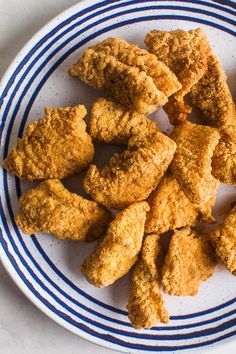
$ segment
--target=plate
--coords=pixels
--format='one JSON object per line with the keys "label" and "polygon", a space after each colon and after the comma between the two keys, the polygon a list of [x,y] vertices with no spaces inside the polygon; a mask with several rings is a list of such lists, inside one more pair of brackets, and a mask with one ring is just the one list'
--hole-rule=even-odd
{"label": "plate", "polygon": [[[131,353],[193,352],[227,340],[232,340],[236,333],[236,279],[220,265],[213,277],[202,285],[198,295],[194,297],[165,297],[172,318],[168,325],[160,325],[150,330],[137,331],[128,323],[126,307],[130,280],[130,275],[118,281],[112,286],[105,289],[98,289],[86,283],[80,272],[80,265],[87,254],[94,248],[94,244],[85,244],[69,241],[60,241],[53,237],[39,234],[30,236],[24,236],[14,223],[14,215],[18,207],[18,199],[21,193],[35,185],[12,176],[1,169],[1,179],[0,183],[2,210],[0,253],[3,263],[16,283],[34,304],[54,320],[76,334],[93,342],[109,348]],[[222,6],[219,1],[136,1],[93,1],[81,2],[60,15],[40,30],[22,50],[8,70],[1,83],[1,116],[2,120],[1,143],[2,158],[6,156],[18,137],[21,137],[26,125],[31,121],[41,117],[45,106],[63,106],[84,103],[89,110],[93,101],[100,95],[67,74],[68,68],[79,56],[85,48],[109,36],[117,36],[144,46],[143,42],[146,32],[152,29],[171,30],[178,28],[187,29],[203,27],[228,76],[231,90],[235,81],[235,57],[236,49],[235,2],[226,0]],[[236,197],[235,186],[221,186],[218,193],[215,214],[221,217]],[[96,150],[95,163],[102,164],[114,153],[115,148],[100,145]],[[63,183],[72,191],[83,193],[81,187],[82,175],[67,179]],[[158,121],[164,131],[169,128],[167,118],[160,109],[152,118]]]}

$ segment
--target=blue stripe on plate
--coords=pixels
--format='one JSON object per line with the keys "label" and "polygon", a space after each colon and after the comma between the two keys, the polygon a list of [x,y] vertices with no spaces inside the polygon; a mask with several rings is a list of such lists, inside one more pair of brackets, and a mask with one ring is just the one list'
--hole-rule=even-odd
{"label": "blue stripe on plate", "polygon": [[[218,0],[220,1],[218,2],[223,5],[221,5],[218,5],[211,2],[204,1],[198,0],[175,0],[176,3],[186,3],[195,5],[197,4],[199,5],[208,7],[217,9],[233,15],[235,15],[236,13],[236,11],[229,9],[227,7],[223,6],[226,5],[225,2],[225,0],[223,4],[222,3],[222,0]],[[160,0],[163,2],[170,2],[170,0]],[[157,0],[149,0],[149,2],[157,2]],[[141,0],[140,2],[145,2],[145,0]],[[235,7],[232,8],[236,8],[236,5]]]}
{"label": "blue stripe on plate", "polygon": [[236,9],[236,5],[235,1],[223,0],[224,1],[220,0],[211,0],[217,3],[222,4],[222,6],[228,6],[234,9]]}

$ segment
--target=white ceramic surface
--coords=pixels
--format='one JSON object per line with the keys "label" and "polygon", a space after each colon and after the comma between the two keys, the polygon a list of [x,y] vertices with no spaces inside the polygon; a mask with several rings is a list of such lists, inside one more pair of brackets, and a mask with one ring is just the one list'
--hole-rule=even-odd
{"label": "white ceramic surface", "polygon": [[[33,184],[22,182],[2,172],[1,184],[3,211],[4,212],[0,252],[3,262],[18,285],[33,302],[56,321],[75,333],[95,342],[115,349],[133,352],[152,351],[174,351],[181,347],[184,352],[196,350],[207,343],[217,343],[222,337],[231,338],[235,331],[235,300],[236,286],[235,279],[220,266],[214,276],[200,288],[199,295],[193,298],[178,298],[165,296],[172,320],[168,326],[159,326],[151,330],[138,332],[131,328],[124,312],[128,294],[129,276],[119,281],[110,288],[101,290],[88,285],[80,274],[79,267],[84,257],[94,244],[86,245],[79,243],[58,241],[52,237],[39,235],[30,238],[22,235],[12,222],[12,216],[17,209],[17,194],[30,188]],[[231,79],[235,77],[234,65],[235,59],[235,27],[232,23],[235,17],[230,6],[221,8],[213,1],[193,3],[186,1],[179,2],[153,1],[112,1],[99,3],[91,1],[85,1],[68,10],[41,30],[21,52],[2,80],[1,93],[4,99],[1,109],[1,116],[6,118],[2,139],[2,151],[5,155],[9,148],[14,145],[16,137],[21,135],[25,125],[30,121],[42,116],[44,105],[59,106],[83,103],[89,108],[94,99],[100,95],[76,80],[69,77],[67,73],[68,66],[75,61],[84,48],[108,36],[119,36],[143,46],[144,34],[149,30],[155,28],[170,30],[177,28],[189,29],[200,26],[204,28],[229,77],[229,84],[233,90]],[[221,186],[217,200],[215,211],[216,216],[227,210],[231,201],[236,199],[235,187]],[[100,146],[97,150],[95,162],[102,165],[114,151],[114,147]],[[66,186],[72,191],[81,192],[81,175],[64,181]],[[165,131],[169,127],[165,115],[160,111],[153,116]],[[14,70],[18,70],[13,81],[8,85]],[[7,87],[10,91],[4,96]],[[73,46],[79,46],[77,51]]]}

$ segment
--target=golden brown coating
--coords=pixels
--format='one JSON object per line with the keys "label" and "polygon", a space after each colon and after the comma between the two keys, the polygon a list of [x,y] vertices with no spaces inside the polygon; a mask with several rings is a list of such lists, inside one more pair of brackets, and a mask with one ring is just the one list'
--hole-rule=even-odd
{"label": "golden brown coating", "polygon": [[210,55],[208,58],[208,70],[197,84],[193,86],[190,92],[191,100],[194,106],[200,109],[203,114],[203,118],[208,125],[229,131],[236,128],[236,111],[234,102],[227,83],[227,78],[224,72],[220,62],[218,58],[214,55]]}
{"label": "golden brown coating", "polygon": [[31,181],[36,180],[41,180],[51,178],[56,178],[61,179],[76,174],[88,166],[92,162],[94,154],[94,148],[90,137],[86,131],[86,124],[83,119],[86,114],[86,109],[82,104],[74,107],[56,108],[45,108],[45,117],[29,124],[22,138],[17,141],[16,147],[13,148],[8,156],[2,164],[5,169],[21,178],[25,177]]}
{"label": "golden brown coating", "polygon": [[159,242],[160,236],[153,234],[152,235],[148,235],[143,243],[142,249],[137,263],[136,263],[132,278],[131,290],[127,307],[129,320],[136,329],[147,328],[151,328],[160,322],[167,323],[169,319],[169,315],[165,305],[165,303],[160,290],[159,284],[161,279],[160,274],[160,269],[158,269],[158,261],[160,256],[162,258]]}
{"label": "golden brown coating", "polygon": [[212,174],[211,167],[211,161],[214,150],[220,138],[220,136],[217,129],[205,126],[194,124],[186,121],[182,124],[177,126],[174,130],[172,137],[177,142],[177,148],[171,166],[172,172],[186,195],[193,203],[203,205],[215,196],[218,183]]}
{"label": "golden brown coating", "polygon": [[212,173],[220,182],[229,184],[236,185],[236,130],[235,133],[230,135],[222,134],[220,141],[215,150],[212,160]]}
{"label": "golden brown coating", "polygon": [[133,44],[131,44],[124,40],[119,38],[108,38],[91,48],[98,52],[115,57],[119,61],[123,63],[132,67],[136,67],[140,70],[145,72],[149,76],[152,78],[157,88],[161,91],[168,97],[173,94],[177,91],[181,89],[182,86],[178,80],[173,72],[163,62],[159,61],[155,55]]}
{"label": "golden brown coating", "polygon": [[121,211],[116,215],[115,219],[111,222],[105,235],[102,239],[100,243],[94,251],[83,263],[81,267],[82,272],[90,283],[98,287],[104,287],[113,283],[127,273],[137,260],[138,254],[141,248],[142,244],[144,229],[144,225],[146,217],[146,213],[149,209],[147,202],[139,202],[131,205],[126,209]]}
{"label": "golden brown coating", "polygon": [[105,91],[110,96],[114,98],[118,102],[124,105],[129,109],[137,111],[144,114],[154,112],[158,106],[165,104],[167,102],[167,98],[164,93],[158,90],[152,78],[142,71],[135,67],[131,67],[118,61],[112,56],[97,52],[93,49],[87,49],[77,63],[73,65],[69,70],[70,75],[73,76],[79,77],[83,82],[96,89]]}
{"label": "golden brown coating", "polygon": [[19,201],[20,207],[15,219],[16,223],[22,230],[26,234],[41,232],[48,234],[53,234],[60,239],[83,240],[89,241],[98,238],[105,232],[108,225],[112,218],[111,213],[102,206],[93,201],[87,200],[77,194],[69,192],[62,184],[59,180],[51,179],[43,182],[36,188],[28,191],[21,196]]}
{"label": "golden brown coating", "polygon": [[184,96],[177,96],[177,93],[176,96],[174,95],[170,97],[168,101],[163,108],[164,108],[164,110],[167,114],[171,124],[176,125],[181,123],[187,120],[187,115],[191,113],[192,111],[192,107],[187,104],[186,104],[184,100]]}
{"label": "golden brown coating", "polygon": [[93,105],[89,124],[90,126],[90,135],[94,141],[98,141],[108,143],[116,144],[118,145],[127,144],[130,137],[140,132],[143,134],[149,134],[156,133],[159,129],[154,121],[150,120],[145,116],[137,112],[133,111],[129,111],[124,107],[117,103],[111,100],[104,98],[99,98]]}
{"label": "golden brown coating", "polygon": [[201,217],[208,222],[212,222],[216,219],[212,218],[211,209],[214,204],[215,200],[210,200],[206,205],[200,206],[191,202],[184,193],[176,179],[172,176],[164,176],[156,188],[150,195],[147,200],[150,207],[150,210],[147,215],[145,226],[145,232],[150,233],[154,232],[158,233],[162,233],[187,226],[194,226]]}
{"label": "golden brown coating", "polygon": [[162,280],[163,290],[170,295],[183,296],[192,296],[197,294],[200,284],[209,278],[213,273],[214,268],[217,262],[211,245],[209,239],[206,235],[198,235],[188,227],[187,227],[180,230],[176,231],[172,237],[167,255],[164,262]]}
{"label": "golden brown coating", "polygon": [[163,61],[176,75],[182,85],[182,89],[172,96],[164,108],[166,111],[172,124],[177,124],[182,121],[185,121],[187,117],[187,113],[191,111],[190,107],[184,103],[184,97],[190,90],[193,85],[195,85],[207,70],[207,58],[211,52],[211,48],[202,28],[197,29],[188,31],[178,30],[167,32],[155,30],[148,32],[145,39],[145,43],[150,51],[156,55],[158,60]]}
{"label": "golden brown coating", "polygon": [[226,217],[222,225],[217,227],[215,230],[210,233],[210,238],[214,246],[216,253],[217,257],[222,261],[230,272],[234,275],[236,275],[236,206],[235,204]]}
{"label": "golden brown coating", "polygon": [[221,135],[221,139],[214,152],[212,163],[212,174],[222,182],[236,185],[236,111],[235,104],[226,81],[227,79],[219,60],[216,56],[212,55],[208,59],[208,70],[202,78],[191,90],[190,95],[193,105],[200,109],[207,124],[218,128]]}
{"label": "golden brown coating", "polygon": [[96,201],[107,207],[117,209],[122,209],[135,202],[146,199],[153,189],[155,189],[161,178],[164,174],[172,159],[175,151],[176,145],[173,140],[161,133],[157,132],[156,134],[150,137],[139,134],[130,138],[127,150],[121,154],[114,154],[107,165],[101,169],[94,165],[90,165],[87,173],[83,181],[83,185],[86,192]]}

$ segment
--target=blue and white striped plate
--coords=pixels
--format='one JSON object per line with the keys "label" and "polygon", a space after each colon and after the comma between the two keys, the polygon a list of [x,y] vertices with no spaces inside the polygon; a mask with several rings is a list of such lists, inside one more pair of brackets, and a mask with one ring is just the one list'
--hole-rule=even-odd
{"label": "blue and white striped plate", "polygon": [[[232,338],[236,335],[236,279],[220,266],[210,280],[202,285],[198,295],[194,297],[165,297],[172,321],[167,325],[160,325],[150,330],[135,331],[128,322],[126,307],[130,276],[126,277],[107,289],[97,289],[86,283],[79,270],[81,262],[94,245],[71,242],[60,241],[50,236],[40,235],[24,236],[14,223],[14,215],[18,207],[18,199],[21,193],[30,188],[31,184],[13,177],[1,169],[1,179],[0,183],[2,210],[0,245],[0,256],[5,266],[19,287],[40,309],[57,322],[82,337],[104,346],[131,353],[192,352]],[[146,32],[151,29],[172,30],[177,28],[188,29],[203,27],[229,78],[228,82],[231,87],[235,79],[236,27],[235,23],[236,5],[235,1],[154,1],[131,0],[121,1],[98,1],[92,0],[79,3],[56,18],[42,29],[22,50],[8,70],[2,81],[0,95],[2,126],[2,158],[6,156],[18,137],[21,137],[26,125],[31,121],[43,115],[44,106],[61,106],[85,103],[88,109],[98,94],[67,74],[68,66],[74,62],[86,47],[109,36],[117,36],[142,45]],[[236,189],[231,186],[221,186],[217,199],[216,214],[222,214],[223,206],[236,199]],[[81,187],[81,177],[66,179],[65,184],[70,190],[79,192]],[[114,151],[108,147],[97,149],[96,162],[100,163]],[[161,125],[164,130],[169,126],[162,111],[153,116]]]}

